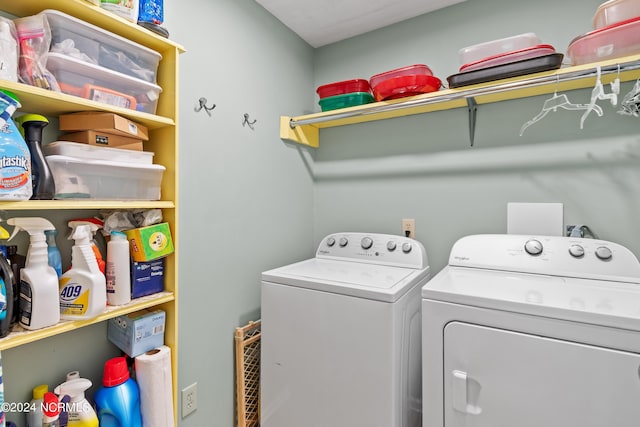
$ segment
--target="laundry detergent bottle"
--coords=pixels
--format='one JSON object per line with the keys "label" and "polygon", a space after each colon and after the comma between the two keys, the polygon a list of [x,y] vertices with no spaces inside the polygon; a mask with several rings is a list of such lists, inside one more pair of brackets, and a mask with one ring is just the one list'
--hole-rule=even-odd
{"label": "laundry detergent bottle", "polygon": [[[15,308],[14,287],[15,279],[10,262],[7,260],[6,247],[4,247],[2,252],[0,250],[0,291],[5,300],[5,306],[0,312],[0,338],[7,336],[11,330],[12,323],[15,317],[14,312]],[[7,239],[10,237],[8,233],[4,228],[0,226],[0,239]]]}
{"label": "laundry detergent bottle", "polygon": [[89,402],[85,398],[85,391],[93,385],[90,380],[83,378],[70,379],[56,387],[54,391],[61,398],[66,395],[70,397],[69,409],[67,427],[99,427],[97,415]]}
{"label": "laundry detergent bottle", "polygon": [[134,380],[130,378],[127,363],[125,357],[115,357],[107,361],[104,367],[103,382],[103,386],[96,392],[94,396],[100,427],[142,427],[142,419],[140,407],[140,397],[138,385]]}
{"label": "laundry detergent bottle", "polygon": [[49,265],[45,231],[56,228],[46,218],[36,217],[17,217],[8,219],[7,223],[15,227],[10,240],[21,230],[25,231],[31,236],[25,266],[20,272],[20,290],[18,322],[23,327],[30,330],[39,329],[57,324],[60,320],[60,307],[58,293],[58,277],[56,271]]}
{"label": "laundry detergent bottle", "polygon": [[11,117],[20,104],[15,96],[8,91],[0,90],[0,200],[9,200],[13,201],[30,199],[33,194],[31,168],[31,157],[29,149],[25,141]]}
{"label": "laundry detergent bottle", "polygon": [[62,319],[68,320],[79,319],[90,319],[102,313],[106,307],[106,282],[105,277],[99,269],[96,258],[91,245],[91,228],[86,225],[80,225],[75,228],[71,237],[76,241],[72,249],[72,267],[63,274],[59,281],[60,314]]}

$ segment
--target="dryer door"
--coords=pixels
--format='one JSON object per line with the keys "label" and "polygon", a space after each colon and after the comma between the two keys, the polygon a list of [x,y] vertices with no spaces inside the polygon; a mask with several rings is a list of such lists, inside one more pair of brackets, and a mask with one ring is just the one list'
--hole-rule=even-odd
{"label": "dryer door", "polygon": [[458,322],[451,322],[444,330],[444,357],[445,427],[460,426],[488,427],[505,426],[532,427],[566,427],[570,426],[591,427],[613,426],[620,427],[637,427],[640,419],[640,355],[582,344]]}

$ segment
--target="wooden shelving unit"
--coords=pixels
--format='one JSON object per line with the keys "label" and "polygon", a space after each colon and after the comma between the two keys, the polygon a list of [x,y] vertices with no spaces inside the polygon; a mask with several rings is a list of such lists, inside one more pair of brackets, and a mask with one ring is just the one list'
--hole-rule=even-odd
{"label": "wooden shelving unit", "polygon": [[[162,209],[164,221],[169,222],[176,251],[165,260],[165,290],[161,293],[135,299],[127,305],[107,308],[104,313],[93,319],[80,321],[64,321],[51,327],[28,332],[17,326],[7,337],[0,340],[0,350],[10,349],[100,322],[145,308],[159,308],[166,311],[165,344],[171,347],[174,409],[177,425],[178,305],[178,258],[179,254],[178,211],[178,119],[178,56],[185,50],[182,46],[100,8],[84,0],[0,0],[0,10],[15,17],[34,15],[46,9],[54,9],[85,21],[156,51],[162,55],[157,72],[157,84],[162,88],[155,115],[117,107],[18,83],[0,80],[0,87],[16,93],[22,106],[19,111],[30,112],[56,117],[62,114],[80,111],[103,111],[116,113],[149,128],[149,141],[145,142],[145,150],[154,152],[154,163],[165,165],[161,189],[162,201],[69,200],[0,202],[0,209],[11,215],[11,211],[26,211],[46,217],[48,212],[63,216],[65,211],[86,210],[89,215],[101,210],[132,209]],[[10,370],[12,366],[5,366],[4,370]]]}

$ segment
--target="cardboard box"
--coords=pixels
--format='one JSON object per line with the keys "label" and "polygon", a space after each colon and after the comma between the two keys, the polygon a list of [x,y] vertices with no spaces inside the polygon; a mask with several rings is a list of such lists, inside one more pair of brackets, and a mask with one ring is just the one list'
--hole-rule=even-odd
{"label": "cardboard box", "polygon": [[157,260],[137,262],[134,260],[131,264],[131,294],[132,298],[136,298],[164,291],[164,269],[165,259],[161,258]]}
{"label": "cardboard box", "polygon": [[81,112],[79,113],[65,114],[59,116],[59,129],[62,131],[85,131],[89,130],[104,133],[132,138],[145,141],[148,140],[148,129],[142,125],[115,114],[103,112]]}
{"label": "cardboard box", "polygon": [[130,252],[132,260],[137,261],[152,261],[166,256],[174,252],[174,248],[168,223],[162,223],[149,226],[124,231],[130,243]]}
{"label": "cardboard box", "polygon": [[158,310],[153,311],[143,310],[109,319],[108,324],[108,339],[115,345],[131,357],[135,357],[148,351],[164,345],[164,337],[166,314],[163,310]]}
{"label": "cardboard box", "polygon": [[143,151],[143,140],[118,135],[110,134],[99,131],[89,131],[84,131],[66,134],[61,136],[59,139],[65,141],[77,142],[82,143],[99,146],[133,150],[138,151]]}

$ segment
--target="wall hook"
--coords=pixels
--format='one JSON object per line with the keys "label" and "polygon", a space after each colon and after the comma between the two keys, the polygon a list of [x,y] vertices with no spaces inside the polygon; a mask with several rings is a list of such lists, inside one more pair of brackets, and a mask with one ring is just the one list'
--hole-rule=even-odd
{"label": "wall hook", "polygon": [[242,124],[244,128],[245,124],[249,126],[253,131],[254,129],[253,125],[257,122],[257,120],[249,121],[249,114],[245,112]]}
{"label": "wall hook", "polygon": [[194,111],[197,112],[201,111],[203,108],[207,114],[211,117],[211,115],[210,111],[216,108],[216,104],[212,104],[212,105],[213,106],[209,107],[206,106],[207,100],[205,97],[201,97],[198,101],[199,102],[199,106],[194,107]]}

